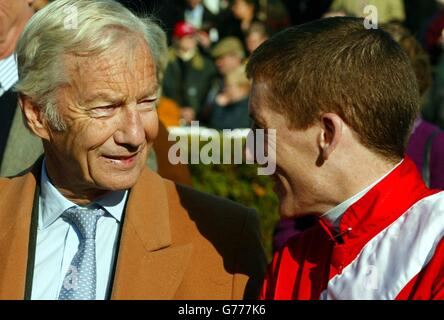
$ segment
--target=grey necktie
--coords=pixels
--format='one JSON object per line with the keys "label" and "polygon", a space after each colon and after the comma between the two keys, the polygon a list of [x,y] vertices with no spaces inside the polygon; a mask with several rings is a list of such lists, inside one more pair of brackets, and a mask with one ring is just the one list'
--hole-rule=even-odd
{"label": "grey necktie", "polygon": [[77,230],[80,242],[77,252],[72,260],[69,268],[65,276],[59,295],[59,300],[94,300],[96,297],[96,247],[95,242],[97,221],[105,213],[103,209],[90,209],[78,207],[71,207],[64,212],[62,216]]}

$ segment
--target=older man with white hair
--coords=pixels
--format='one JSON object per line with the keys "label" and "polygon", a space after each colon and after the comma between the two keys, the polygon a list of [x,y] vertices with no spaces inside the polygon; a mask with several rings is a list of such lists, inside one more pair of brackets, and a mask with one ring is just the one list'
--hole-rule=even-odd
{"label": "older man with white hair", "polygon": [[24,30],[17,47],[20,103],[27,127],[44,142],[44,155],[29,172],[16,178],[0,179],[0,298],[21,299],[208,299],[253,298],[257,296],[265,264],[257,226],[257,218],[253,212],[228,201],[206,195],[164,179],[145,167],[146,157],[157,134],[158,122],[156,107],[158,96],[157,74],[160,54],[166,45],[164,33],[152,20],[139,18],[113,0],[56,0],[33,16]]}

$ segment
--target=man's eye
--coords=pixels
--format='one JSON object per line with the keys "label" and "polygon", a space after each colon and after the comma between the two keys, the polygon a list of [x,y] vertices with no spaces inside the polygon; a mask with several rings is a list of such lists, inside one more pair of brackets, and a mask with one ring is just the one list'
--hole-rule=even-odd
{"label": "man's eye", "polygon": [[148,99],[140,101],[138,104],[139,107],[143,109],[154,109],[157,101],[157,98],[151,98],[153,99]]}
{"label": "man's eye", "polygon": [[118,105],[105,105],[107,106],[102,106],[96,107],[90,110],[91,115],[97,117],[105,116],[110,115],[113,113],[117,106]]}

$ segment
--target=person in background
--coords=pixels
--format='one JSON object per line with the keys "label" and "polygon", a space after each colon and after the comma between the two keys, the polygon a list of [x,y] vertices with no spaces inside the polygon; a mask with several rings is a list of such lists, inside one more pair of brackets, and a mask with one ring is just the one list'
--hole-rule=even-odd
{"label": "person in background", "polygon": [[202,0],[186,0],[184,11],[184,21],[192,25],[196,30],[196,36],[198,40],[199,45],[205,50],[209,50],[212,44],[218,41],[219,37],[217,29],[217,25],[218,23],[217,18],[205,5]]}
{"label": "person in background", "polygon": [[244,61],[245,51],[241,41],[235,37],[228,37],[223,39],[213,48],[212,53],[218,72],[218,76],[214,78],[210,84],[210,88],[206,97],[203,109],[199,114],[198,119],[206,123],[212,108],[216,103],[215,101],[218,94],[222,92],[224,85],[224,78],[231,72],[241,67]]}
{"label": "person in background", "polygon": [[404,26],[410,31],[410,33],[419,39],[423,36],[424,30],[426,26],[430,21],[430,20],[439,10],[439,2],[444,2],[441,0],[404,0],[405,14],[406,18],[404,22]]}
{"label": "person in background", "polygon": [[332,13],[354,16],[355,17],[366,17],[369,12],[365,12],[365,7],[369,5],[375,6],[377,9],[378,24],[382,24],[390,22],[403,22],[405,19],[405,13],[404,4],[403,0],[334,0],[330,7],[330,13],[327,13],[327,15],[332,15]]}
{"label": "person in background", "polygon": [[235,37],[241,41],[243,46],[245,39],[245,33],[253,22],[259,20],[258,14],[259,10],[259,4],[257,0],[234,0],[229,2],[229,7],[219,13],[218,18],[219,22],[217,28],[220,39],[231,37]]}
{"label": "person in background", "polygon": [[208,122],[208,126],[220,130],[225,129],[248,128],[251,126],[248,111],[248,98],[250,86],[250,83],[245,74],[245,67],[240,67],[226,74],[224,81],[224,89],[216,97],[214,105],[211,107],[211,111]]}
{"label": "person in background", "polygon": [[422,112],[424,119],[438,126],[442,129],[444,129],[444,49],[444,1],[440,0],[439,3],[440,9],[434,17],[429,22],[425,29],[423,40],[428,53],[429,53],[433,67],[433,82],[431,87],[429,100],[426,106],[424,107]]}
{"label": "person in background", "polygon": [[211,84],[217,73],[216,69],[211,59],[200,53],[197,45],[196,30],[193,26],[183,21],[177,23],[174,29],[173,36],[173,45],[169,52],[168,64],[163,82],[163,92],[166,97],[170,98],[180,105],[182,118],[184,124],[189,124],[196,119],[196,115],[201,111],[201,108],[209,91]]}
{"label": "person in background", "polygon": [[[27,22],[34,13],[32,0],[0,0],[0,167],[5,164],[5,156],[8,142],[13,134],[13,129],[15,122],[23,127],[20,109],[17,106],[17,95],[13,88],[18,80],[18,71],[15,56],[16,45],[19,37]],[[38,145],[38,139],[33,137],[28,139],[24,139],[17,147],[22,151],[19,157],[14,157],[13,162],[21,161],[26,162],[25,168],[33,163],[36,159],[29,156],[35,150]],[[24,134],[30,137],[32,136],[23,128]]]}
{"label": "person in background", "polygon": [[198,30],[207,29],[214,27],[216,18],[212,12],[208,10],[202,0],[185,0],[184,17],[184,21],[190,24]]}
{"label": "person in background", "polygon": [[292,25],[296,25],[319,19],[327,12],[331,4],[332,0],[283,0],[283,2],[287,8],[291,21]]}
{"label": "person in background", "polygon": [[[430,188],[444,189],[444,132],[438,127],[422,119],[420,113],[414,123],[411,135],[408,141],[406,154],[414,161],[424,180]],[[411,62],[417,78],[418,82],[419,93],[421,97],[422,105],[426,101],[428,92],[432,82],[431,68],[428,55],[413,35],[399,23],[391,23],[383,27],[401,46],[407,54]]]}
{"label": "person in background", "polygon": [[288,29],[270,38],[254,51],[247,64],[247,75],[252,81],[249,110],[255,127],[275,134],[263,146],[275,154],[276,170],[272,177],[275,182],[274,189],[279,199],[279,212],[282,218],[315,217],[314,225],[292,238],[275,254],[264,281],[261,294],[261,299],[332,300],[352,299],[365,300],[444,299],[444,191],[427,188],[413,161],[405,153],[407,140],[420,108],[418,82],[410,60],[398,43],[383,29],[366,29],[363,18],[337,17],[316,21]]}
{"label": "person in background", "polygon": [[282,30],[291,26],[291,19],[287,7],[282,0],[267,0],[267,2],[262,2],[261,11],[259,15],[259,20],[265,24],[270,34],[274,34]]}
{"label": "person in background", "polygon": [[258,20],[259,4],[257,0],[233,0],[231,7],[234,17],[239,20],[241,30],[245,33],[248,31],[252,24],[254,22]]}
{"label": "person in background", "polygon": [[260,22],[254,22],[249,29],[246,34],[246,45],[248,53],[250,54],[261,44],[269,38],[269,35],[266,28],[265,24],[264,24]]}

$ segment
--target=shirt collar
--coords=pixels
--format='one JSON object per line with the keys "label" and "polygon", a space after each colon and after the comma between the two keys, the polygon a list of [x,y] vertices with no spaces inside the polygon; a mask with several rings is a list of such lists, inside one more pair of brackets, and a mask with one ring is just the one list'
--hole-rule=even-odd
{"label": "shirt collar", "polygon": [[321,218],[318,220],[319,225],[330,239],[337,244],[351,246],[373,237],[380,232],[382,228],[390,224],[406,212],[419,200],[441,191],[434,189],[428,189],[425,185],[414,162],[406,155],[403,161],[381,179],[357,201],[347,208],[340,219],[339,230],[334,230],[330,223],[325,219]]}
{"label": "shirt collar", "polygon": [[13,85],[15,85],[18,80],[18,71],[15,54],[11,54],[10,56],[4,59],[0,60],[0,97],[5,92],[9,90]]}
{"label": "shirt collar", "polygon": [[380,178],[359,192],[341,203],[335,207],[329,210],[320,217],[323,218],[329,222],[333,227],[335,231],[339,231],[339,227],[341,218],[347,209],[360,199],[371,189],[382,180],[397,168],[403,161],[402,159],[398,164]]}
{"label": "shirt collar", "polygon": [[[44,159],[41,171],[41,189],[39,203],[41,210],[39,216],[39,221],[38,223],[39,229],[44,229],[51,225],[53,222],[61,216],[63,212],[69,208],[77,205],[63,196],[50,181],[47,175],[45,161]],[[91,208],[99,206],[103,207],[106,211],[120,223],[124,209],[128,193],[128,190],[117,191],[111,192],[102,197],[89,206]]]}

